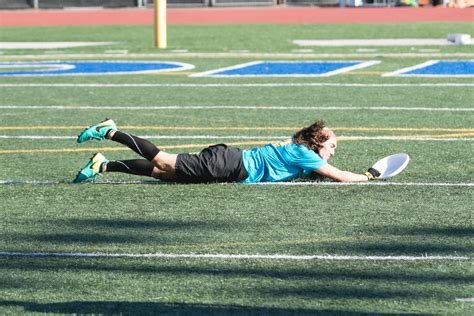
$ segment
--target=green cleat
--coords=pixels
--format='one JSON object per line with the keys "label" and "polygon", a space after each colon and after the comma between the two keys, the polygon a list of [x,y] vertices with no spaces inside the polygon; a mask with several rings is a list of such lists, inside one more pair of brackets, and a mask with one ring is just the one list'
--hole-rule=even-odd
{"label": "green cleat", "polygon": [[91,139],[103,140],[109,131],[116,131],[117,127],[115,123],[112,119],[106,119],[98,124],[90,126],[83,131],[77,138],[77,143],[82,143],[86,141],[93,140]]}
{"label": "green cleat", "polygon": [[107,160],[101,153],[97,153],[92,156],[90,160],[86,165],[85,167],[80,170],[73,182],[76,183],[80,183],[85,182],[89,180],[93,182],[100,174],[101,165],[105,162],[107,162]]}

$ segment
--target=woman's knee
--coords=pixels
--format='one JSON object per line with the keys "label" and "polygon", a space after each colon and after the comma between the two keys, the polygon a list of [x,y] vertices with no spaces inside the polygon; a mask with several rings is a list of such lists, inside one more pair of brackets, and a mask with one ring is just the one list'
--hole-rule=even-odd
{"label": "woman's knee", "polygon": [[177,155],[175,154],[171,154],[161,151],[154,157],[152,161],[155,166],[153,170],[152,176],[158,179],[172,179],[175,174],[176,161]]}

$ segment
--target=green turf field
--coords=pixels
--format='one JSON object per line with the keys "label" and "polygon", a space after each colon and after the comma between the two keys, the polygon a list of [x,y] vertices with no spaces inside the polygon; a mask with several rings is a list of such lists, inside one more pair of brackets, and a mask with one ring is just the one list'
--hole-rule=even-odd
{"label": "green turf field", "polygon": [[[169,26],[169,49],[157,50],[152,47],[152,30],[148,27],[80,27],[2,28],[0,41],[114,41],[114,45],[54,50],[3,50],[0,61],[73,60],[145,60],[176,61],[194,65],[196,69],[177,73],[101,76],[0,78],[0,314],[39,313],[61,314],[180,315],[229,314],[233,315],[440,314],[471,315],[474,291],[472,206],[474,177],[474,84],[471,78],[418,78],[382,77],[383,74],[432,60],[473,60],[472,46],[372,47],[370,53],[358,47],[318,47],[302,54],[292,39],[373,38],[443,38],[452,33],[469,33],[474,36],[473,24],[461,23],[416,24]],[[96,184],[72,185],[71,180],[93,153],[100,151],[109,159],[133,159],[137,155],[113,142],[75,143],[75,137],[83,128],[109,116],[123,129],[148,138],[168,152],[194,152],[208,144],[226,142],[245,148],[289,137],[298,129],[322,117],[341,139],[333,164],[340,168],[362,173],[379,158],[403,151],[412,157],[407,170],[391,180],[370,185],[343,185],[299,180],[287,185],[252,185],[230,184],[186,185],[165,184],[129,175],[105,174]],[[190,74],[257,60],[378,60],[380,64],[327,78],[190,78]],[[127,54],[106,51],[127,50]],[[105,256],[84,257],[99,253]]]}

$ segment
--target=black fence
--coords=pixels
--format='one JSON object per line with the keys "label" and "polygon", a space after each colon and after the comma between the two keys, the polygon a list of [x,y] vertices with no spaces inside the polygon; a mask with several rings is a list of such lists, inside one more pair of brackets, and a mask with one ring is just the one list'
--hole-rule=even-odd
{"label": "black fence", "polygon": [[[0,10],[5,9],[29,9],[33,8],[46,9],[58,9],[72,7],[102,7],[109,8],[132,7],[145,7],[153,5],[153,0],[0,0]],[[271,6],[279,4],[284,4],[292,6],[339,6],[339,0],[167,0],[167,7],[209,7],[207,6],[222,7],[253,6]]]}
{"label": "black fence", "polygon": [[32,3],[28,0],[0,0],[0,9],[28,9],[33,7],[33,3]]}
{"label": "black fence", "polygon": [[35,0],[0,0],[0,9],[18,9],[33,8],[35,7],[43,9],[73,7],[103,7],[107,8],[126,7],[130,7],[137,6],[137,0]]}

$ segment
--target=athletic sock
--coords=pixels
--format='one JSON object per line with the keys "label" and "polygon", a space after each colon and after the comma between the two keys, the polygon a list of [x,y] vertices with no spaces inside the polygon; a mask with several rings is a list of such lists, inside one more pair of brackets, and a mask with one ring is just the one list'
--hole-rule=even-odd
{"label": "athletic sock", "polygon": [[[107,172],[118,172],[151,177],[154,166],[154,164],[149,161],[142,159],[135,159],[133,160],[128,160],[108,161],[105,167]],[[104,166],[101,166],[102,170]]]}
{"label": "athletic sock", "polygon": [[160,149],[150,142],[144,139],[129,134],[124,132],[116,131],[111,140],[115,141],[127,146],[134,151],[143,157],[150,161],[160,152]]}

